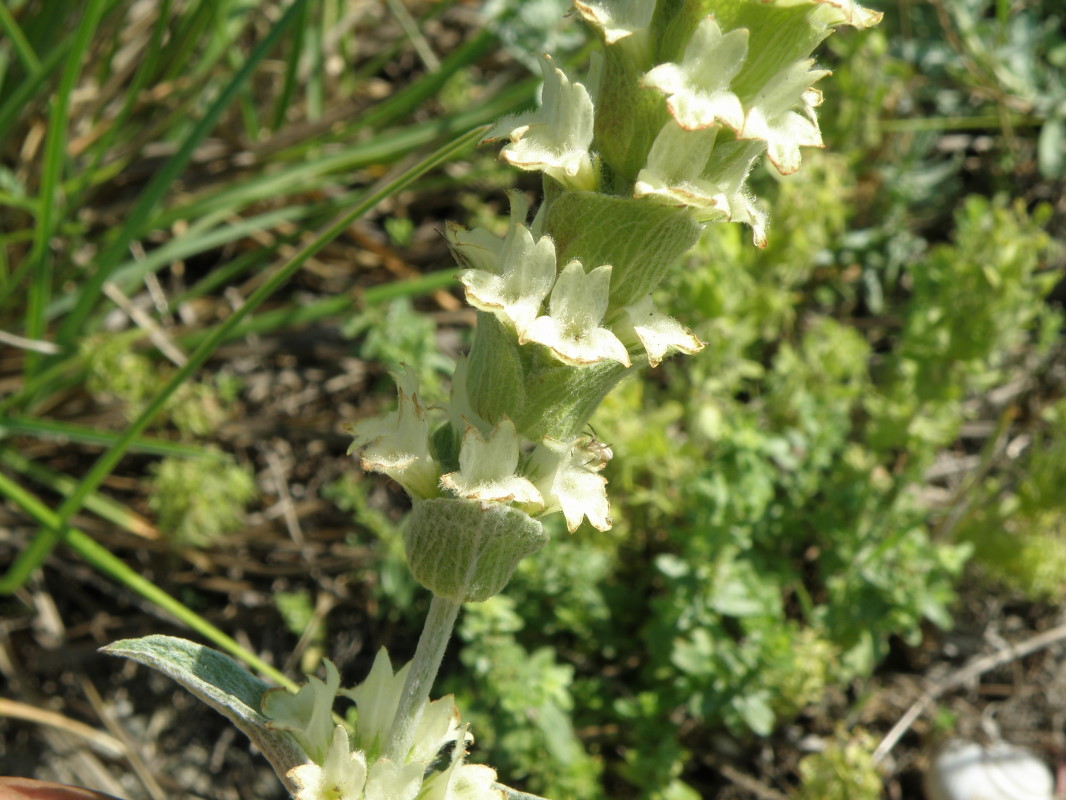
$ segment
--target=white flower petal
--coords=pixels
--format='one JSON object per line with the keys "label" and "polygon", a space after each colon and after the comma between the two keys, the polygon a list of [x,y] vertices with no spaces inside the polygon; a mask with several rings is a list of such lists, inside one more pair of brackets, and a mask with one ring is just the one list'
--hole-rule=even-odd
{"label": "white flower petal", "polygon": [[589,150],[593,137],[594,109],[588,90],[581,83],[570,80],[563,70],[556,67],[549,56],[545,56],[542,65],[544,80],[541,109],[503,119],[488,133],[483,141],[510,138],[510,143],[501,151],[501,157],[521,170],[541,170],[571,190],[590,190],[595,188],[596,180],[595,170]]}
{"label": "white flower petal", "polygon": [[823,143],[813,108],[821,102],[821,93],[811,88],[812,84],[830,73],[825,70],[811,70],[813,59],[799,60],[785,68],[767,82],[755,97],[744,121],[743,129],[737,134],[739,138],[766,141],[769,158],[781,174],[791,174],[798,169],[801,161],[800,146],[822,147]]}
{"label": "white flower petal", "polygon": [[630,367],[629,355],[621,341],[601,324],[608,305],[611,269],[609,265],[600,266],[586,274],[578,260],[570,262],[562,271],[556,280],[549,304],[549,315],[536,318],[520,335],[520,343],[535,342],[550,348],[561,361],[576,366],[590,364],[609,359]]}
{"label": "white flower petal", "polygon": [[365,800],[414,800],[421,788],[426,764],[422,762],[413,762],[402,766],[386,759],[381,759],[371,765],[366,781]]}
{"label": "white flower petal", "polygon": [[531,467],[537,474],[537,484],[545,498],[547,511],[562,510],[569,532],[575,532],[585,517],[598,530],[605,531],[611,528],[610,507],[606,492],[606,479],[598,473],[606,464],[611,455],[610,448],[590,437],[581,437],[568,445],[547,440],[535,450],[531,459]]}
{"label": "white flower petal", "polygon": [[743,125],[744,111],[739,99],[728,87],[743,64],[747,54],[748,34],[747,29],[739,29],[723,34],[716,20],[709,15],[700,22],[689,41],[680,64],[668,63],[657,66],[645,74],[641,85],[654,88],[666,95],[670,113],[679,125],[687,130],[696,130],[710,127],[720,122],[737,131]]}
{"label": "white flower petal", "polygon": [[350,750],[347,734],[343,726],[338,725],[334,729],[330,745],[322,765],[314,764],[300,765],[289,770],[286,776],[298,787],[294,800],[355,800],[362,797],[367,775],[365,758],[363,752]]}
{"label": "white flower petal", "polygon": [[460,750],[454,754],[452,762],[446,769],[427,778],[424,784],[424,793],[419,800],[503,800],[503,792],[495,787],[496,772],[487,766],[464,764],[463,759],[465,753]]}
{"label": "white flower petal", "polygon": [[519,442],[514,423],[505,417],[485,439],[474,426],[468,427],[464,433],[459,456],[460,470],[441,476],[440,481],[441,486],[454,492],[459,496],[484,502],[514,502],[524,504],[542,505],[543,501],[540,494],[529,480],[516,474],[519,456]]}
{"label": "white flower petal", "polygon": [[656,309],[650,296],[646,297],[625,309],[626,315],[636,335],[645,347],[650,365],[654,367],[661,363],[667,352],[672,348],[688,354],[694,354],[704,346],[700,340],[673,318],[661,313]]}
{"label": "white flower petal", "polygon": [[408,760],[412,761],[431,762],[438,754],[444,746],[458,738],[460,728],[459,724],[460,720],[453,697],[449,695],[427,704],[419,718],[412,744],[408,754]]}
{"label": "white flower petal", "polygon": [[454,232],[450,237],[458,259],[468,264],[478,264],[473,268],[464,270],[457,276],[465,288],[467,301],[474,307],[494,314],[503,322],[519,332],[536,317],[555,280],[556,264],[554,244],[550,237],[542,236],[536,239],[524,223],[529,206],[519,193],[513,191],[510,228],[502,241],[490,234],[491,242],[481,235],[474,242],[474,232],[465,238]]}
{"label": "white flower petal", "polygon": [[697,217],[704,221],[727,220],[752,225],[754,242],[762,248],[766,243],[767,214],[760,209],[745,183],[755,160],[762,151],[761,145],[749,142],[717,142],[721,129],[715,128],[687,132],[671,120],[664,125],[650,149],[646,166],[638,175],[634,188],[634,197],[647,197],[668,205],[686,205],[698,210]]}
{"label": "white flower petal", "polygon": [[657,135],[648,154],[646,167],[639,172],[634,189],[634,197],[648,196],[669,204],[680,204],[702,208],[715,208],[728,214],[728,200],[718,185],[701,178],[709,155],[712,151],[719,129],[714,127],[692,131],[685,130],[672,120],[668,120]]}

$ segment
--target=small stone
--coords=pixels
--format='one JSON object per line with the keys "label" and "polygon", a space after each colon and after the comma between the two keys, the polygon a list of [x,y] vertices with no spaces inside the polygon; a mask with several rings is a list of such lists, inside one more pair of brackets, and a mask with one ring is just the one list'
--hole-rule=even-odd
{"label": "small stone", "polygon": [[928,800],[1053,800],[1054,784],[1053,777],[1048,767],[1029,750],[1004,742],[983,746],[978,743],[956,740],[951,742],[937,755],[925,777],[925,792]]}

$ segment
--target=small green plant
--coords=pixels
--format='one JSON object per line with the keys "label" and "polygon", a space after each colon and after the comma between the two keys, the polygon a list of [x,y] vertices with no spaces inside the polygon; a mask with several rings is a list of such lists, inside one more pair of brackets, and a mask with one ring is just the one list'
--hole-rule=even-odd
{"label": "small green plant", "polygon": [[824,751],[805,757],[800,763],[801,786],[794,796],[796,800],[878,800],[882,795],[882,782],[873,760],[874,738],[864,730],[856,728],[849,731],[839,729],[833,739],[826,743]]}
{"label": "small green plant", "polygon": [[254,479],[246,468],[233,462],[231,458],[220,455],[207,459],[165,458],[151,465],[151,490],[149,503],[158,518],[161,531],[180,546],[206,546],[239,529],[244,523],[244,508],[258,494]]}
{"label": "small green plant", "polygon": [[1041,429],[1034,435],[1022,462],[1012,474],[987,479],[981,489],[978,504],[960,527],[959,538],[973,545],[976,563],[990,576],[1034,599],[1056,602],[1066,596],[1066,509],[1061,489],[1066,479],[1066,403],[1060,401],[1044,411]]}

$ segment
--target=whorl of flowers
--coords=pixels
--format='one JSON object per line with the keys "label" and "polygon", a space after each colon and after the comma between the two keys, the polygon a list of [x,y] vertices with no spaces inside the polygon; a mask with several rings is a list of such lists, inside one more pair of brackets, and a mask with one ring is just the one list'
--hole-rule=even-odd
{"label": "whorl of flowers", "polygon": [[[503,800],[503,791],[495,786],[496,773],[486,766],[465,764],[466,750],[472,739],[460,722],[451,696],[428,703],[418,710],[418,722],[413,742],[402,762],[383,757],[384,742],[397,709],[409,665],[394,673],[387,653],[381,649],[366,680],[351,690],[339,690],[340,677],[332,663],[326,661],[326,682],[313,677],[295,694],[283,689],[270,690],[263,700],[263,711],[272,729],[290,733],[313,760],[290,769],[287,776],[296,788],[295,800],[453,800]],[[354,702],[358,716],[353,732],[332,720],[332,710],[338,694]]]}

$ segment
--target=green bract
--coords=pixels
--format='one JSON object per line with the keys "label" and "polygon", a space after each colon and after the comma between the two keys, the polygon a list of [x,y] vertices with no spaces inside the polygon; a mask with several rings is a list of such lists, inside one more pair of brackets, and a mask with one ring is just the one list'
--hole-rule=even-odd
{"label": "green bract", "polygon": [[481,503],[473,500],[441,498],[417,502],[407,520],[404,539],[408,563],[415,578],[439,597],[458,602],[485,600],[501,591],[506,585],[521,559],[539,550],[547,540],[541,524],[516,508],[500,503]]}

